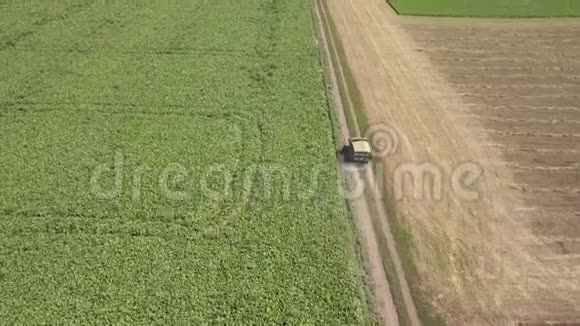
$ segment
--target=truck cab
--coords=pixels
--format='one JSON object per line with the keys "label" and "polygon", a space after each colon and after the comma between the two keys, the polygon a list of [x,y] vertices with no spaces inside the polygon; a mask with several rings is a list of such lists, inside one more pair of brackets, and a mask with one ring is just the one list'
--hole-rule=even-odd
{"label": "truck cab", "polygon": [[344,156],[344,160],[347,162],[367,164],[372,158],[372,153],[371,146],[369,142],[366,138],[352,138],[348,140],[348,144],[344,146],[342,151]]}

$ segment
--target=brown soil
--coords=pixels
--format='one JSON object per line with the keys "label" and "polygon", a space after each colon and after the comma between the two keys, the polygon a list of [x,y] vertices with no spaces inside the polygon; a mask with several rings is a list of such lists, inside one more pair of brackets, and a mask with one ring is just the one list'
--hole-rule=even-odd
{"label": "brown soil", "polygon": [[[362,195],[349,200],[349,207],[354,217],[357,228],[360,235],[365,257],[365,270],[368,275],[368,280],[372,289],[373,309],[377,316],[384,325],[399,325],[398,317],[391,293],[391,289],[383,268],[383,262],[379,250],[371,215],[366,197]],[[333,62],[331,52],[336,51],[332,36],[326,33],[329,29],[326,13],[319,1],[313,1],[318,38],[330,80],[330,93],[339,125],[340,141],[345,144],[350,136],[350,133],[345,113],[344,104],[346,100],[341,97],[339,83],[344,83],[344,78],[340,66],[336,67],[337,63]],[[347,182],[349,189],[353,189],[365,181],[359,172],[348,168],[345,164],[340,164],[339,169]]]}
{"label": "brown soil", "polygon": [[360,90],[370,124],[387,124],[399,130],[401,147],[398,153],[385,158],[386,187],[392,187],[394,171],[402,164],[429,162],[438,167],[447,177],[460,162],[474,162],[483,168],[484,176],[476,185],[481,195],[477,201],[466,201],[444,182],[443,200],[429,200],[406,197],[396,203],[399,220],[410,229],[414,240],[412,252],[419,276],[420,287],[432,295],[430,305],[452,325],[505,324],[548,322],[580,322],[580,63],[580,20],[500,20],[397,17],[383,0],[328,0],[329,13],[345,46],[346,59]]}

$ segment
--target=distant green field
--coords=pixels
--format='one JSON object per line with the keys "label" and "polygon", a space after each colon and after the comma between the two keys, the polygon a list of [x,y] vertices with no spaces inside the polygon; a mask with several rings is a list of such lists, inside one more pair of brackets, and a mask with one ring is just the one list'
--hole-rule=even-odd
{"label": "distant green field", "polygon": [[477,0],[390,0],[391,4],[399,14],[410,15],[453,16],[484,17],[555,17],[580,16],[580,0],[489,0],[485,1]]}
{"label": "distant green field", "polygon": [[103,324],[270,325],[361,325],[369,315],[361,297],[361,279],[354,246],[353,231],[338,188],[335,148],[322,67],[319,61],[309,0],[269,0],[109,1],[79,0],[57,1],[0,1],[0,324]]}

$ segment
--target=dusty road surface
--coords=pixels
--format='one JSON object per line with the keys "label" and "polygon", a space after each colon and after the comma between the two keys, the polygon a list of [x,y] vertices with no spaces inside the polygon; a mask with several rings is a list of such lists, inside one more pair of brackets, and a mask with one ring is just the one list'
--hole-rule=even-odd
{"label": "dusty road surface", "polygon": [[344,49],[346,59],[360,92],[370,124],[384,124],[398,131],[398,151],[384,158],[386,185],[396,200],[397,221],[408,227],[413,237],[412,253],[418,273],[412,285],[430,294],[426,303],[453,325],[494,325],[542,322],[580,322],[580,97],[580,24],[578,20],[549,21],[545,20],[505,21],[454,19],[406,18],[396,16],[383,0],[329,0],[328,10]]}
{"label": "dusty road surface", "polygon": [[[374,179],[372,172],[368,167],[363,168],[350,165],[340,160],[339,167],[342,175],[345,179],[345,193],[359,233],[361,238],[361,243],[365,255],[364,262],[373,297],[373,308],[382,325],[399,326],[399,317],[391,293],[391,288],[385,273],[384,264],[379,247],[379,242],[376,237],[377,231],[382,233],[382,230],[375,230],[373,219],[385,219],[370,211],[369,204],[376,206],[377,197],[365,190],[365,186]],[[331,57],[336,54],[336,45],[329,32],[330,28],[326,10],[320,1],[313,1],[313,9],[317,27],[317,32],[322,54],[328,70],[331,95],[339,126],[341,141],[345,145],[352,134],[348,126],[345,110],[352,110],[352,102],[346,93],[346,99],[342,97],[339,91],[340,87],[346,87],[344,73],[339,62],[334,62]],[[360,134],[359,127],[355,125],[356,130],[352,133]],[[395,250],[394,241],[390,240],[391,249]]]}

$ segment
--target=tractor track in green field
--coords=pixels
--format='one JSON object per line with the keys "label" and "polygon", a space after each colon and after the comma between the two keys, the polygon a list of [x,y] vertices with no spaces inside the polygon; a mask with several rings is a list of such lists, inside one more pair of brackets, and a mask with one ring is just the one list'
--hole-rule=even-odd
{"label": "tractor track in green field", "polygon": [[93,0],[86,3],[76,4],[72,4],[66,8],[61,12],[49,17],[44,17],[33,22],[32,30],[19,31],[13,34],[4,40],[0,40],[0,51],[11,48],[15,47],[19,42],[28,37],[34,34],[34,31],[40,29],[49,24],[55,21],[66,19],[71,15],[79,12],[97,2],[97,0]]}

